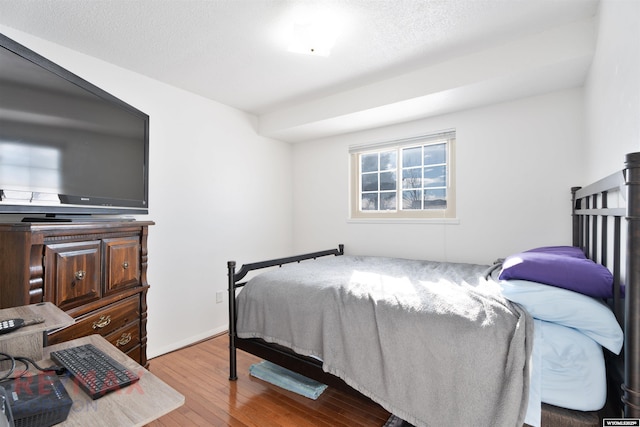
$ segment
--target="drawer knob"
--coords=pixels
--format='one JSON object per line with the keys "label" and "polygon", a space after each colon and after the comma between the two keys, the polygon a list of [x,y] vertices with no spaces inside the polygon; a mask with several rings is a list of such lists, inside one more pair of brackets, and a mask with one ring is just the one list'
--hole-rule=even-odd
{"label": "drawer knob", "polygon": [[77,280],[83,280],[86,276],[86,272],[82,270],[78,270],[80,271],[76,271],[74,275]]}
{"label": "drawer knob", "polygon": [[129,264],[126,260],[122,265],[123,270],[124,269],[128,269],[129,268]]}
{"label": "drawer knob", "polygon": [[129,343],[132,339],[132,334],[130,333],[123,333],[121,337],[116,341],[116,346],[118,347],[123,346]]}
{"label": "drawer knob", "polygon": [[98,320],[93,322],[93,326],[92,326],[94,330],[103,328],[110,324],[111,320],[110,314],[105,316],[103,314]]}

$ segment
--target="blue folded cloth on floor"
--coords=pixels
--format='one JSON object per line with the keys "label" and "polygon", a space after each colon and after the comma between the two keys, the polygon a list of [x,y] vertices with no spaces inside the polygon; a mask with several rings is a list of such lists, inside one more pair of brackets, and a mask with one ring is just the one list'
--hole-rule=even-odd
{"label": "blue folded cloth on floor", "polygon": [[258,363],[251,365],[249,370],[250,375],[285,389],[314,400],[318,398],[327,387],[326,385],[289,370],[267,361],[263,361]]}

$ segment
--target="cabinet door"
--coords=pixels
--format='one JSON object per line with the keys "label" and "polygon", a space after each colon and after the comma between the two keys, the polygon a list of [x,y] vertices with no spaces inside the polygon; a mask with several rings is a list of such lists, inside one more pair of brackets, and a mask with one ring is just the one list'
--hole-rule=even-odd
{"label": "cabinet door", "polygon": [[100,283],[101,247],[99,241],[79,242],[45,245],[45,294],[45,299],[54,303],[64,311],[101,298]]}
{"label": "cabinet door", "polygon": [[107,239],[103,240],[105,255],[105,295],[122,290],[123,289],[140,285],[140,269],[141,247],[138,237],[129,237],[127,238],[121,238]]}

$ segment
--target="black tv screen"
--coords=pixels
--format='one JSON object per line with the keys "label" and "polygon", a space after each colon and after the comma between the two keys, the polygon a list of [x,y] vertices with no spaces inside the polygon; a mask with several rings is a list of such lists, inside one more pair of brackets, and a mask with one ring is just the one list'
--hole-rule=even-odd
{"label": "black tv screen", "polygon": [[149,116],[12,40],[0,33],[0,213],[83,214],[148,214],[148,178]]}

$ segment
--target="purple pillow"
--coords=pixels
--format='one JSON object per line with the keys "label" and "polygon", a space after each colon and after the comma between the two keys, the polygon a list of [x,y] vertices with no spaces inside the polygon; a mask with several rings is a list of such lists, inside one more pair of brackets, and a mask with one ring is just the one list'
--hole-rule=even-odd
{"label": "purple pillow", "polygon": [[528,250],[525,252],[538,252],[569,256],[579,258],[586,258],[586,257],[582,249],[574,246],[547,246],[545,247],[541,247]]}
{"label": "purple pillow", "polygon": [[611,298],[613,293],[613,276],[607,268],[588,259],[569,255],[550,252],[528,251],[512,255],[505,259],[499,279],[504,280],[514,279],[525,280],[546,284],[570,290],[594,297],[605,298]]}

